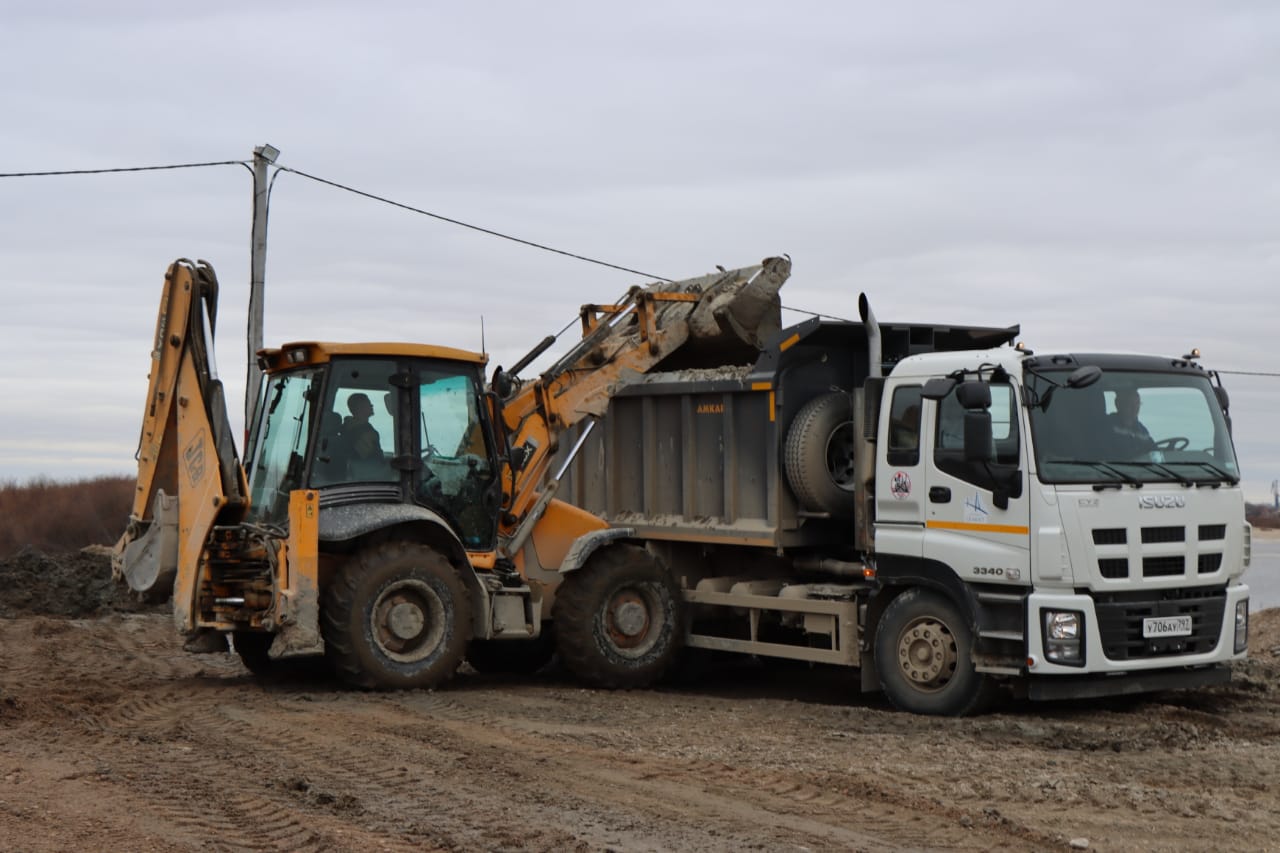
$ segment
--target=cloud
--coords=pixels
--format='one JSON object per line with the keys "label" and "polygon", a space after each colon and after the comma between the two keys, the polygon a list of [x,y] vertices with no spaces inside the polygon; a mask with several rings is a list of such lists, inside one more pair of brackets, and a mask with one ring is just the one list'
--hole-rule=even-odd
{"label": "cloud", "polygon": [[[681,277],[787,250],[797,265],[785,301],[812,310],[853,317],[857,291],[867,290],[883,319],[1022,326],[1037,347],[1206,352],[1206,363],[1238,369],[1280,370],[1267,350],[1280,256],[1279,83],[1280,9],[1266,2],[1141,3],[1086,7],[1069,3],[870,4],[658,3],[625,6],[562,2],[454,7],[405,3],[176,4],[11,3],[0,39],[0,62],[20,84],[5,88],[0,171],[247,159],[262,141],[282,148],[282,164],[468,222],[661,275]],[[9,419],[0,477],[61,471],[70,456],[87,465],[131,465],[162,271],[177,256],[208,258],[224,283],[218,354],[231,399],[242,393],[251,183],[245,168],[228,166],[188,171],[0,181],[0,354]],[[477,348],[481,316],[495,363],[509,361],[574,318],[578,303],[610,299],[640,279],[491,238],[282,173],[272,188],[266,338],[406,339]],[[1248,486],[1256,498],[1280,473],[1269,426],[1280,418],[1273,379],[1228,377]],[[119,450],[81,453],[77,441]]]}

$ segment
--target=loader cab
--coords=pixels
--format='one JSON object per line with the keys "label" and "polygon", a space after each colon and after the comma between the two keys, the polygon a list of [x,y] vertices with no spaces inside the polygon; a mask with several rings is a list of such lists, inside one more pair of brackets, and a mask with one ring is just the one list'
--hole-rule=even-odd
{"label": "loader cab", "polygon": [[497,506],[501,495],[495,437],[483,386],[484,357],[437,346],[298,344],[264,352],[264,392],[247,453],[251,503],[249,520],[283,526],[287,521],[288,492],[310,487],[320,491],[321,509],[358,504],[415,504],[442,516],[469,550],[491,547],[496,535]]}

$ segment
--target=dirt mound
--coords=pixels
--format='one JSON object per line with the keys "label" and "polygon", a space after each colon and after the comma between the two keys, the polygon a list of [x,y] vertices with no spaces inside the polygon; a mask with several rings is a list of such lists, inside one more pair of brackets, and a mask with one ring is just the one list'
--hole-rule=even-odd
{"label": "dirt mound", "polygon": [[77,618],[115,612],[140,612],[155,608],[137,601],[126,587],[112,579],[110,558],[106,549],[91,547],[83,550],[48,554],[33,548],[25,548],[12,556],[0,561],[0,617],[10,618],[31,615],[41,615]]}

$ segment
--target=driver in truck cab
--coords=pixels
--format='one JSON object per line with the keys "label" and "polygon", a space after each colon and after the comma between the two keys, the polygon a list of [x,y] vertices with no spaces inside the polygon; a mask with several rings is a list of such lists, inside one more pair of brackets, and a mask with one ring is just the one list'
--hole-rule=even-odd
{"label": "driver in truck cab", "polygon": [[1125,439],[1126,443],[1144,450],[1155,445],[1149,432],[1138,417],[1141,406],[1141,398],[1137,388],[1119,389],[1115,395],[1116,411],[1107,416],[1107,423],[1113,433]]}

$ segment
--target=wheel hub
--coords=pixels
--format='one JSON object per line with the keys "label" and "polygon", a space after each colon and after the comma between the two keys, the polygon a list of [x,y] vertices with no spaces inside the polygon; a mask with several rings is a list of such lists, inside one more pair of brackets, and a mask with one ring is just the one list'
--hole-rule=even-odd
{"label": "wheel hub", "polygon": [[443,603],[432,587],[416,579],[396,582],[384,589],[374,602],[370,613],[374,640],[383,654],[398,662],[413,662],[430,656],[445,638],[446,612]]}
{"label": "wheel hub", "polygon": [[388,628],[393,635],[402,640],[408,640],[420,634],[425,624],[425,617],[421,609],[413,603],[405,602],[400,602],[391,607],[387,620]]}
{"label": "wheel hub", "polygon": [[624,590],[615,595],[608,608],[607,621],[610,636],[619,647],[632,648],[642,643],[649,631],[650,621],[648,608],[643,598],[636,591]]}
{"label": "wheel hub", "polygon": [[948,628],[939,621],[925,619],[913,623],[902,633],[898,646],[898,657],[903,673],[919,687],[927,689],[939,689],[949,682],[956,668],[957,658],[955,642]]}

